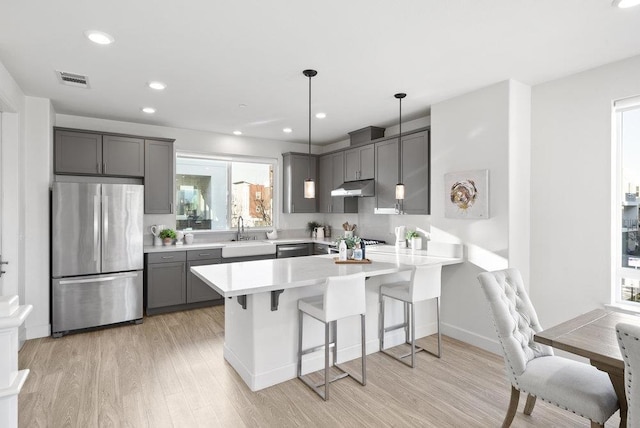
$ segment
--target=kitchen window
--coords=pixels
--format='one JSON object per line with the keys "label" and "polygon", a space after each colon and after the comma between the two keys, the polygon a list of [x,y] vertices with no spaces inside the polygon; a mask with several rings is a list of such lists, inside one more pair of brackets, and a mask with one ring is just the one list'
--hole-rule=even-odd
{"label": "kitchen window", "polygon": [[614,299],[614,303],[631,304],[640,306],[640,229],[639,225],[640,207],[640,96],[615,102],[614,112],[615,130],[618,158],[617,169],[617,206],[620,210],[616,218],[618,222],[614,240],[616,259]]}
{"label": "kitchen window", "polygon": [[241,215],[245,227],[260,228],[270,228],[274,225],[273,212],[273,186],[274,172],[276,159],[234,158],[184,154],[178,153],[176,160],[176,228],[182,230],[196,230],[227,231],[236,229]]}

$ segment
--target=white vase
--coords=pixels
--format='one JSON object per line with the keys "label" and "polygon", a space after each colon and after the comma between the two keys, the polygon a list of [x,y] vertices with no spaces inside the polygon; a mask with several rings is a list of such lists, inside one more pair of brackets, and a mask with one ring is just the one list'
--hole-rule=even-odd
{"label": "white vase", "polygon": [[422,238],[420,237],[412,237],[410,241],[411,243],[411,248],[415,250],[421,250],[422,248]]}

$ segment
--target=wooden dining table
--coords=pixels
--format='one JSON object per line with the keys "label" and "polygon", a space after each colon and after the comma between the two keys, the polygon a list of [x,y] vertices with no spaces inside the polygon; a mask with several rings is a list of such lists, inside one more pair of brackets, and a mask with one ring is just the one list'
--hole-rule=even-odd
{"label": "wooden dining table", "polygon": [[620,409],[620,427],[626,427],[627,419],[627,404],[624,383],[624,362],[618,344],[615,327],[618,322],[625,322],[640,325],[640,317],[602,309],[596,309],[538,333],[534,337],[534,341],[587,358],[594,367],[608,374],[618,398]]}

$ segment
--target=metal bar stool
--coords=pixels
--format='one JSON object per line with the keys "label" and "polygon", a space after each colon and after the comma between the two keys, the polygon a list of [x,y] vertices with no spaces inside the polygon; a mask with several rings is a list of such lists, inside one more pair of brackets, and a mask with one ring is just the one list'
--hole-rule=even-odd
{"label": "metal bar stool", "polygon": [[[366,303],[365,298],[365,273],[333,277],[328,277],[324,285],[324,294],[298,300],[298,323],[299,333],[297,371],[297,377],[325,400],[329,400],[329,383],[347,376],[351,377],[363,385],[366,385],[366,355],[365,322]],[[360,380],[337,365],[337,320],[356,315],[361,315],[361,342],[362,352],[361,363],[362,369]],[[325,354],[324,382],[316,384],[302,376],[302,356],[324,348]],[[302,349],[303,329],[303,317],[304,313],[325,324],[325,338],[324,345],[304,350]],[[342,373],[331,379],[329,378],[330,362],[330,348],[333,348],[333,365]],[[331,330],[333,330],[333,343],[331,339]],[[319,387],[324,386],[324,391]]]}
{"label": "metal bar stool", "polygon": [[[440,358],[441,352],[440,311],[441,279],[441,263],[431,265],[421,265],[415,266],[411,273],[411,279],[407,281],[402,281],[381,285],[379,294],[380,312],[380,324],[379,329],[380,351],[411,367],[415,367],[415,353],[421,351],[425,351]],[[415,339],[415,314],[414,303],[436,298],[437,312],[438,349],[437,354],[416,346]],[[387,351],[384,346],[385,333],[397,330],[401,328],[405,329],[405,343],[411,346],[411,351],[406,354],[397,356]],[[404,302],[404,322],[393,326],[385,327],[385,297]],[[411,356],[411,363],[404,360],[407,356]]]}

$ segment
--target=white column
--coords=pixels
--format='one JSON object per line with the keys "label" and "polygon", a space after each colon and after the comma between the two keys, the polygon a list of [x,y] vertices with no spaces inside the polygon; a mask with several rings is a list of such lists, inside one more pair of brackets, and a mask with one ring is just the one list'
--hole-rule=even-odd
{"label": "white column", "polygon": [[4,427],[13,428],[18,426],[18,395],[28,375],[29,370],[18,370],[18,328],[22,325],[32,309],[31,305],[18,306],[19,296],[0,296],[0,349],[4,350],[0,354],[0,426]]}

